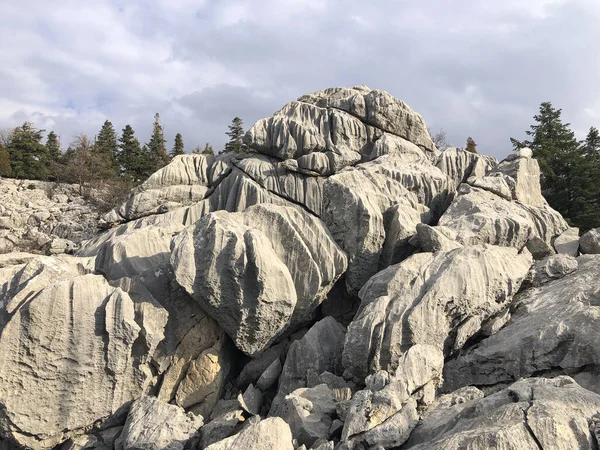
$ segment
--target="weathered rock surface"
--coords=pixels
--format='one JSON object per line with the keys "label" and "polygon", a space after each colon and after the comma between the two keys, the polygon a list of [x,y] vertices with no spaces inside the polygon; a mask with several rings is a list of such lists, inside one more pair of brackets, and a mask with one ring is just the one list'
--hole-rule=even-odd
{"label": "weathered rock surface", "polygon": [[70,433],[81,432],[96,421],[108,417],[132,400],[140,396],[150,387],[152,376],[148,364],[150,356],[140,352],[140,343],[153,337],[143,335],[149,332],[136,322],[134,302],[122,289],[112,287],[99,275],[83,275],[52,282],[31,296],[12,312],[0,336],[0,400],[3,410],[2,433],[20,444],[36,448],[51,448],[65,439]]}
{"label": "weathered rock surface", "polygon": [[249,426],[236,435],[230,437],[206,447],[206,450],[235,450],[242,449],[265,450],[293,450],[292,435],[289,426],[280,418],[276,417],[262,420],[257,424]]}
{"label": "weathered rock surface", "polygon": [[221,212],[211,214],[194,226],[186,229],[176,239],[171,260],[178,281],[215,319],[232,338],[237,347],[250,355],[263,350],[291,324],[298,324],[308,319],[346,267],[346,258],[320,220],[299,209],[262,205],[257,205],[242,213],[232,214]]}
{"label": "weathered rock surface", "polygon": [[[346,328],[330,317],[326,318],[318,322],[300,339],[291,344],[279,381],[278,394],[280,398],[298,389],[307,387],[309,374],[320,375],[324,372],[341,375],[343,370],[341,358]],[[272,409],[276,407],[276,400]]]}
{"label": "weathered rock surface", "polygon": [[306,445],[307,448],[311,448],[316,441],[320,439],[328,440],[330,437],[330,430],[333,423],[333,419],[336,415],[336,400],[331,389],[324,384],[311,388],[304,388],[298,389],[286,396],[283,401],[271,415],[275,415],[282,418],[290,427],[294,439],[301,445]]}
{"label": "weathered rock surface", "polygon": [[[384,156],[372,162],[363,164],[328,178],[324,186],[324,211],[323,218],[334,238],[348,255],[349,263],[346,281],[349,292],[356,293],[372,275],[379,270],[386,240],[386,225],[385,216],[393,214],[393,209],[396,205],[411,216],[405,234],[412,232],[412,225],[418,213],[421,222],[427,222],[434,219],[428,210],[441,211],[445,205],[451,182],[440,170],[428,163],[420,162],[406,162],[401,159],[388,156]],[[390,261],[389,254],[392,246],[389,242],[385,259]],[[390,231],[391,238],[403,235]]]}
{"label": "weathered rock surface", "polygon": [[374,150],[375,142],[387,133],[429,153],[436,155],[436,149],[427,131],[423,118],[412,110],[403,102],[382,91],[372,91],[363,86],[350,89],[336,88],[308,94],[285,106],[271,117],[260,120],[249,130],[244,139],[247,145],[258,152],[284,160],[295,160],[293,165],[318,175],[330,175],[365,159],[385,154],[384,145]]}
{"label": "weathered rock surface", "polygon": [[596,228],[588,231],[582,235],[579,241],[580,248],[581,254],[600,254],[600,228]]}
{"label": "weathered rock surface", "polygon": [[385,92],[360,86],[328,89],[303,96],[252,127],[244,138],[250,147],[246,153],[178,156],[134,190],[126,201],[106,215],[100,225],[113,228],[93,237],[98,216],[66,186],[0,180],[0,193],[11,201],[0,204],[0,253],[31,244],[32,252],[0,256],[0,448],[80,450],[172,449],[301,449],[322,450],[504,448],[597,448],[600,429],[600,358],[597,354],[599,254],[596,229],[580,237],[541,196],[539,167],[530,149],[520,149],[501,161],[458,149],[436,150],[421,116]]}
{"label": "weathered rock surface", "polygon": [[409,441],[403,448],[418,450],[445,450],[466,448],[473,449],[481,449],[498,448],[520,450],[559,449],[593,449],[597,445],[595,437],[590,429],[590,423],[600,407],[600,396],[581,387],[570,377],[559,377],[554,379],[537,378],[521,380],[513,384],[506,389],[484,398],[466,398],[464,403],[449,405],[442,402],[430,412],[426,413],[421,424],[413,433]]}
{"label": "weathered rock surface", "polygon": [[189,439],[195,436],[198,430],[203,424],[203,417],[190,413],[186,414],[180,407],[162,402],[154,397],[146,396],[133,402],[119,440],[122,450],[182,450]]}
{"label": "weathered rock surface", "polygon": [[454,182],[454,186],[457,187],[462,183],[466,182],[471,177],[482,177],[486,175],[496,167],[498,163],[494,158],[487,156],[471,153],[461,149],[455,148],[449,148],[440,154],[436,162],[436,166]]}
{"label": "weathered rock surface", "polygon": [[65,251],[70,251],[82,241],[91,237],[97,233],[99,211],[82,197],[77,186],[64,184],[26,180],[0,179],[0,254],[16,251],[34,251],[42,253],[54,239],[61,239],[72,243],[64,247]]}
{"label": "weathered rock surface", "polygon": [[444,375],[446,391],[468,385],[492,385],[502,382],[508,382],[554,369],[563,370],[580,370],[589,365],[600,364],[600,357],[595,344],[598,338],[597,326],[600,309],[597,280],[600,275],[600,254],[577,257],[578,269],[562,278],[547,282],[522,293],[515,300],[518,306],[509,321],[500,331],[477,344],[446,364]]}
{"label": "weathered rock surface", "polygon": [[560,235],[569,227],[559,214],[548,206],[536,207],[526,205],[519,202],[509,201],[487,190],[463,184],[459,189],[456,198],[438,222],[440,226],[446,227],[456,232],[459,242],[465,245],[489,244],[514,247],[521,250],[532,239],[538,239],[550,245],[556,237]]}
{"label": "weathered rock surface", "polygon": [[508,305],[527,273],[532,261],[529,253],[518,254],[515,249],[489,246],[476,246],[468,248],[459,248],[446,253],[423,253],[414,255],[408,259],[377,274],[364,286],[359,294],[362,301],[360,310],[348,329],[343,355],[344,367],[356,376],[363,378],[369,374],[379,370],[395,371],[402,366],[406,350],[417,344],[432,346],[447,354],[462,347],[465,341],[477,332],[479,324]]}

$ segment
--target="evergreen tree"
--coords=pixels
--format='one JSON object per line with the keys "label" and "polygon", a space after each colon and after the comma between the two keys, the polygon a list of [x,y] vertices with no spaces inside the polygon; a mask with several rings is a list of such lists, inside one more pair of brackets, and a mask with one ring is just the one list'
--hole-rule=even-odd
{"label": "evergreen tree", "polygon": [[22,126],[14,129],[10,142],[7,148],[11,162],[12,176],[21,179],[28,179],[47,180],[47,153],[46,148],[42,143],[43,130],[36,130],[30,122],[25,122]]}
{"label": "evergreen tree", "polygon": [[202,151],[201,153],[207,155],[215,155],[213,148],[209,143],[206,143],[205,147]]}
{"label": "evergreen tree", "polygon": [[600,227],[600,183],[597,182],[600,178],[600,133],[597,128],[591,127],[586,138],[581,144],[579,150],[581,155],[575,160],[572,176],[573,178],[572,183],[575,190],[576,202],[579,208],[576,218],[577,225],[584,230]]}
{"label": "evergreen tree", "polygon": [[47,136],[46,145],[46,149],[48,157],[47,159],[47,163],[48,179],[55,182],[58,178],[58,173],[61,169],[60,162],[62,154],[58,137],[52,130]]}
{"label": "evergreen tree", "polygon": [[163,128],[159,123],[160,118],[157,112],[154,117],[153,133],[148,144],[148,148],[150,153],[152,164],[152,172],[156,171],[168,164],[171,161],[166,149]]}
{"label": "evergreen tree", "polygon": [[230,140],[226,143],[225,148],[225,152],[241,153],[247,150],[247,146],[243,142],[244,131],[243,130],[243,122],[239,117],[235,117],[232,121],[232,125],[229,125],[229,131],[225,133],[229,136]]}
{"label": "evergreen tree", "polygon": [[108,180],[113,179],[118,176],[119,172],[117,164],[118,146],[116,133],[111,122],[106,119],[97,137],[92,149],[92,154],[95,161],[95,167],[97,179]]}
{"label": "evergreen tree", "polygon": [[135,183],[139,183],[145,180],[152,171],[152,164],[150,158],[149,152],[143,151],[138,140],[135,136],[134,130],[129,124],[123,128],[121,137],[119,139],[119,154],[118,161],[120,168],[121,175],[126,179]]}
{"label": "evergreen tree", "polygon": [[193,154],[200,154],[202,153],[202,149],[199,145],[195,147],[192,151]]}
{"label": "evergreen tree", "polygon": [[11,168],[10,158],[9,154],[7,150],[4,146],[0,144],[0,177],[9,177],[12,171]]}
{"label": "evergreen tree", "polygon": [[511,142],[515,148],[530,147],[533,151],[533,156],[538,160],[542,174],[541,181],[542,192],[550,205],[561,213],[571,225],[586,229],[590,223],[597,223],[595,219],[588,217],[589,206],[593,191],[590,186],[589,177],[583,175],[591,168],[591,160],[584,159],[586,145],[580,145],[568,123],[563,123],[561,117],[561,110],[554,108],[550,102],[544,102],[540,106],[538,114],[534,116],[535,124],[525,133],[531,138],[521,141],[511,138]]}
{"label": "evergreen tree", "polygon": [[184,150],[184,146],[182,136],[180,133],[177,133],[175,137],[174,147],[173,148],[171,153],[171,157],[175,157],[176,156],[185,154]]}
{"label": "evergreen tree", "polygon": [[49,159],[56,162],[60,159],[61,154],[60,143],[58,137],[54,132],[55,131],[50,131],[47,137],[46,143],[46,147]]}
{"label": "evergreen tree", "polygon": [[476,150],[477,145],[474,140],[470,137],[468,137],[466,145],[466,150],[469,152],[473,153],[477,153],[477,148]]}

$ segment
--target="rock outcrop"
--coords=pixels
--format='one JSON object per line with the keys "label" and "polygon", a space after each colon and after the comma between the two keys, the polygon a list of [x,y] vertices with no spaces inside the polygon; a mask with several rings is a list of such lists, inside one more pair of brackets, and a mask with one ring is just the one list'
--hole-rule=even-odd
{"label": "rock outcrop", "polygon": [[249,208],[243,213],[218,212],[209,214],[195,225],[184,230],[175,241],[171,262],[178,282],[229,333],[238,348],[251,355],[263,350],[289,327],[305,322],[346,268],[346,258],[320,220],[298,208],[258,205]]}
{"label": "rock outcrop", "polygon": [[[598,352],[600,253],[598,229],[580,235],[542,198],[539,167],[528,148],[519,150],[501,161],[455,148],[439,151],[430,139],[423,117],[386,92],[360,87],[326,89],[299,98],[251,127],[245,137],[246,153],[178,156],[133,190],[125,202],[102,217],[103,233],[95,235],[98,215],[73,193],[42,191],[46,184],[0,180],[0,192],[11,201],[0,204],[0,252],[20,250],[0,256],[0,448],[44,450],[264,449],[307,450],[428,449],[597,449],[600,433],[600,356]],[[19,249],[21,238],[39,247]]]}

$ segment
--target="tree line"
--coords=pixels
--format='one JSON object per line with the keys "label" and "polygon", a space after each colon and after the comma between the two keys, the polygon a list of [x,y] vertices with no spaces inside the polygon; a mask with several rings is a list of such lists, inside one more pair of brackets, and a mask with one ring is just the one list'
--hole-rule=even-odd
{"label": "tree line", "polygon": [[[176,134],[171,152],[167,151],[163,127],[160,122],[160,116],[156,112],[150,141],[142,146],[130,124],[126,125],[118,137],[112,122],[106,120],[93,140],[85,135],[77,135],[65,151],[62,150],[59,138],[53,130],[48,133],[44,142],[45,130],[37,129],[29,121],[14,129],[0,131],[0,176],[13,178],[74,183],[78,184],[82,192],[86,186],[99,183],[118,184],[125,190],[144,181],[150,175],[170,162],[172,158],[185,153],[183,138],[180,132]],[[247,150],[242,140],[244,133],[242,119],[235,117],[227,133],[229,140],[225,146],[224,152],[242,152]],[[215,154],[213,147],[208,142],[202,149],[199,145],[191,153],[208,154]]]}
{"label": "tree line", "polygon": [[579,227],[582,232],[600,226],[600,131],[595,127],[591,127],[585,139],[577,140],[569,123],[563,123],[561,116],[563,110],[555,108],[550,102],[541,102],[538,114],[534,115],[534,124],[525,132],[528,138],[522,141],[510,138],[515,150],[525,147],[530,147],[540,166],[542,193],[550,205],[562,214],[571,226]]}

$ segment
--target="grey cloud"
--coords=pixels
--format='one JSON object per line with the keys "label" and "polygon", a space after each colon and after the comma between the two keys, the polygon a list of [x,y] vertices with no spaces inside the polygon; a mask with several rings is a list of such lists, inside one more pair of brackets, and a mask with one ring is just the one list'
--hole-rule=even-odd
{"label": "grey cloud", "polygon": [[[218,148],[224,144],[226,127],[234,116],[243,117],[246,127],[304,93],[332,86],[351,86],[359,83],[391,92],[420,112],[434,129],[445,128],[452,143],[463,146],[467,136],[474,136],[481,151],[501,157],[510,152],[509,136],[521,137],[530,124],[540,102],[549,100],[564,110],[564,116],[581,132],[593,124],[593,110],[600,114],[600,95],[595,90],[600,68],[587,46],[599,41],[598,4],[591,0],[550,1],[546,0],[487,2],[471,0],[422,0],[418,2],[338,0],[329,0],[311,8],[298,1],[261,1],[239,0],[186,2],[186,7],[168,8],[169,2],[119,1],[100,2],[101,17],[116,21],[128,53],[118,54],[119,41],[109,40],[109,49],[94,49],[95,40],[87,38],[82,45],[69,44],[77,27],[69,27],[65,36],[59,27],[51,27],[53,35],[44,48],[31,45],[40,39],[27,39],[25,47],[12,49],[10,56],[28,76],[0,72],[0,96],[22,106],[22,113],[0,111],[0,126],[13,125],[17,118],[29,117],[40,122],[54,122],[62,134],[95,133],[106,117],[119,129],[129,122],[142,140],[147,140],[154,112],[160,111],[170,145],[175,132],[182,132],[188,150],[209,141]],[[32,1],[22,13],[48,15],[42,0]],[[100,22],[91,32],[99,36],[112,30]],[[242,5],[239,20],[231,24],[235,16],[231,6]],[[28,78],[40,80],[34,90],[28,90]],[[37,110],[29,91],[41,96]],[[35,36],[41,32],[33,28],[25,30]],[[69,51],[71,58],[56,56]]]}

